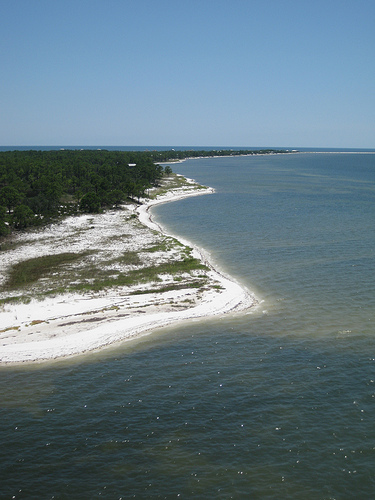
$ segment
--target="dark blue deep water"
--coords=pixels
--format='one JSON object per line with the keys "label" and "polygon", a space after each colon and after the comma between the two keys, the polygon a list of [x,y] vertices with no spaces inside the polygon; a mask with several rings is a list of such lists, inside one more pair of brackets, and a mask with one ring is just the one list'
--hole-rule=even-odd
{"label": "dark blue deep water", "polygon": [[288,155],[196,159],[173,165],[173,170],[217,189],[213,195],[195,197],[154,208],[154,215],[170,233],[178,234],[204,248],[210,254],[212,261],[254,292],[261,304],[247,313],[202,321],[158,331],[139,341],[67,362],[0,370],[0,499],[164,498],[273,499],[373,499],[375,492],[375,154],[300,153]]}

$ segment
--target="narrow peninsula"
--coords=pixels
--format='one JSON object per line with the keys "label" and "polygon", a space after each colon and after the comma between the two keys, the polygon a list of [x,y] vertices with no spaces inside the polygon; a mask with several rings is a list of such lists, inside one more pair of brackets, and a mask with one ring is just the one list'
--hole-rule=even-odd
{"label": "narrow peninsula", "polygon": [[[35,168],[26,174],[23,168],[23,184],[18,183],[18,189],[2,177],[4,193],[17,192],[12,203],[8,197],[3,213],[3,234],[0,253],[0,365],[7,365],[48,361],[79,355],[139,337],[162,327],[179,322],[248,309],[257,302],[251,292],[213,268],[199,249],[178,237],[170,235],[152,220],[150,211],[155,204],[169,202],[190,196],[209,195],[215,191],[173,173],[169,166],[163,167],[148,159],[141,175],[139,171],[140,159],[128,156],[120,168],[96,162],[94,172],[86,165],[86,177],[80,177],[82,165],[71,161],[67,163],[75,174],[67,180],[60,164],[60,176],[55,174],[56,189],[60,190],[55,204],[51,195],[49,210],[34,211],[38,201],[47,206],[49,182]],[[29,217],[21,223],[17,216],[18,206],[25,212],[29,209]],[[114,185],[104,183],[112,171]],[[127,183],[115,182],[122,174]],[[50,170],[54,171],[59,164],[52,162]],[[129,177],[131,171],[138,184]],[[55,152],[57,157],[66,152]]]}

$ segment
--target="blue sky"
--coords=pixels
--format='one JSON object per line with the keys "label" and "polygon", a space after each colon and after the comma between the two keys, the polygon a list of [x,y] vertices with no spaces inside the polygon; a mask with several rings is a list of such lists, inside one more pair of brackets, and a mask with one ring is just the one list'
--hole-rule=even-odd
{"label": "blue sky", "polygon": [[170,146],[339,147],[375,148],[375,0],[367,0],[157,0],[2,0],[0,12],[0,145],[166,145]]}

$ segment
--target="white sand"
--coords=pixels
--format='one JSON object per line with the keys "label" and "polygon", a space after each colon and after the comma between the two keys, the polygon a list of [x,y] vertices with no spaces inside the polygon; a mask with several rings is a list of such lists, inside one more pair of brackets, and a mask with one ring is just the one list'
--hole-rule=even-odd
{"label": "white sand", "polygon": [[[158,328],[179,322],[245,310],[257,303],[255,299],[246,289],[213,268],[200,251],[190,243],[178,238],[180,242],[193,248],[193,255],[203,261],[211,269],[207,273],[211,281],[221,287],[206,287],[202,294],[189,287],[163,292],[153,292],[135,295],[130,294],[134,289],[130,287],[106,290],[98,293],[73,293],[46,298],[42,301],[32,300],[27,304],[5,304],[0,311],[0,365],[39,362],[73,356],[100,349],[118,342],[134,339],[151,332]],[[28,247],[26,255],[17,248],[4,257],[5,261],[0,262],[0,268],[4,277],[6,267],[20,260],[38,255],[41,250],[48,247],[49,236],[54,235],[53,248],[59,248],[57,241],[62,241],[62,251],[77,251],[83,237],[76,238],[69,244],[69,231],[74,226],[93,223],[93,216],[82,216],[78,218],[70,218],[62,224],[39,233],[40,244],[35,243],[36,234]],[[135,228],[127,236],[128,240],[140,240],[144,245],[151,241],[155,230],[167,234],[160,227],[152,221],[149,210],[154,205],[180,199],[189,196],[212,193],[213,189],[194,190],[194,181],[190,180],[192,189],[181,188],[173,190],[153,201],[149,201],[137,208],[140,222],[151,229],[133,235]],[[103,236],[103,232],[111,227],[106,215],[97,215],[94,222],[99,225],[92,228],[89,244]],[[113,235],[118,235],[120,216],[118,211],[110,213]],[[129,231],[129,227],[120,220],[121,227]],[[56,233],[61,238],[56,240]],[[156,259],[164,257],[156,255]]]}

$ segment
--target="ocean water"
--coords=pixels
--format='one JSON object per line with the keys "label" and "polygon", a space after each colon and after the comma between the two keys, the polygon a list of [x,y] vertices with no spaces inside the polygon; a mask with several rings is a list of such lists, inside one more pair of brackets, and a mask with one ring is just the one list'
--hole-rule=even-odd
{"label": "ocean water", "polygon": [[0,369],[0,499],[101,498],[292,499],[373,499],[375,492],[375,154],[300,153],[292,155],[281,155],[190,160],[173,166],[173,170],[217,189],[214,195],[194,197],[154,208],[154,216],[171,233],[178,234],[205,249],[215,264],[254,292],[261,304],[246,313],[201,321],[163,329],[137,341],[74,360],[38,366]]}

